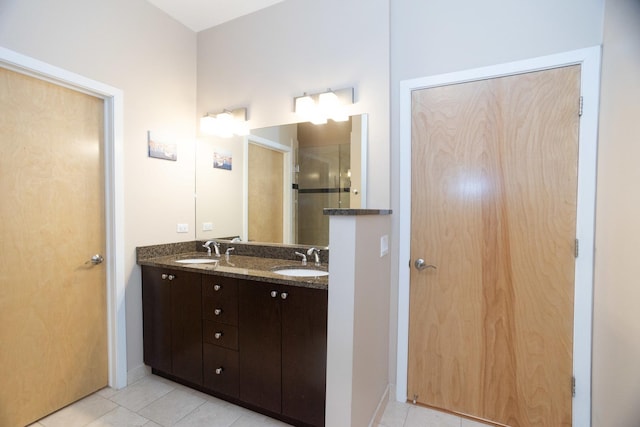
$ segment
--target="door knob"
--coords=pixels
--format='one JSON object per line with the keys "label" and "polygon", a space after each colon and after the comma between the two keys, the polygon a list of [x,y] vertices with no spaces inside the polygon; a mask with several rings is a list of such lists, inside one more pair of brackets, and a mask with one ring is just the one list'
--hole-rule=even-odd
{"label": "door knob", "polygon": [[99,254],[96,254],[92,256],[90,260],[85,263],[85,264],[89,264],[96,265],[101,264],[104,260],[103,256]]}
{"label": "door knob", "polygon": [[425,270],[423,269],[431,268],[436,269],[437,267],[433,265],[428,264],[424,261],[425,260],[420,258],[416,260],[414,264],[416,269],[420,271]]}

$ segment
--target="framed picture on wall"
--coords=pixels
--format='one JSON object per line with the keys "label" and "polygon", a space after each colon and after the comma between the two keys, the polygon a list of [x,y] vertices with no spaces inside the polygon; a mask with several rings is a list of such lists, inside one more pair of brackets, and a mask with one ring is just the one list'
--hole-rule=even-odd
{"label": "framed picture on wall", "polygon": [[152,158],[164,159],[165,160],[177,161],[177,143],[170,138],[155,132],[148,131],[148,156]]}
{"label": "framed picture on wall", "polygon": [[232,171],[232,155],[231,151],[226,150],[217,148],[215,148],[213,158],[213,167],[218,169],[222,169]]}

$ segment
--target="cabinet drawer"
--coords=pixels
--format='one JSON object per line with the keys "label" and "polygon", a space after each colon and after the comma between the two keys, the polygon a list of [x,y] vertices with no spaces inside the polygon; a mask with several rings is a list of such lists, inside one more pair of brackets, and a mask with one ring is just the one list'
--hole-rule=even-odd
{"label": "cabinet drawer", "polygon": [[203,318],[205,319],[232,325],[236,326],[238,321],[238,288],[236,279],[214,276],[208,276],[204,275],[202,284],[203,294]]}
{"label": "cabinet drawer", "polygon": [[223,300],[233,300],[237,301],[238,291],[238,279],[212,275],[202,275],[202,288],[203,296],[209,296],[222,299]]}
{"label": "cabinet drawer", "polygon": [[204,323],[204,336],[203,338],[204,342],[236,350],[238,349],[238,331],[237,327],[216,322],[205,320]]}
{"label": "cabinet drawer", "polygon": [[205,343],[203,348],[204,362],[204,386],[208,389],[224,394],[228,396],[238,398],[239,394],[238,370],[238,352],[209,344]]}

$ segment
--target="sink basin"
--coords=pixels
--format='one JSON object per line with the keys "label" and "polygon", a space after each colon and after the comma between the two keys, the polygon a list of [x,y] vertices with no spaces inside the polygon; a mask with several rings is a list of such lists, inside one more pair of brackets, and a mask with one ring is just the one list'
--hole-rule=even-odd
{"label": "sink basin", "polygon": [[295,277],[318,277],[327,276],[330,274],[326,271],[314,269],[294,268],[280,268],[272,270],[272,271],[277,274]]}
{"label": "sink basin", "polygon": [[187,259],[182,259],[174,261],[177,263],[186,264],[203,264],[216,263],[219,261],[215,259],[205,258],[189,258]]}

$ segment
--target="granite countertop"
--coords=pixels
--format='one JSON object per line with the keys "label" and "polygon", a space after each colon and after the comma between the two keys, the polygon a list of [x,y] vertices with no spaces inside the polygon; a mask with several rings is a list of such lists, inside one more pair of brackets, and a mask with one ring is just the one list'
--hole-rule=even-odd
{"label": "granite countertop", "polygon": [[206,263],[198,264],[189,264],[177,263],[176,260],[191,258],[202,258],[207,256],[202,252],[188,252],[137,260],[138,264],[147,266],[165,268],[215,275],[294,286],[321,289],[328,289],[328,276],[318,277],[298,277],[286,276],[275,273],[270,270],[278,267],[318,269],[328,271],[328,264],[323,264],[316,268],[313,262],[308,262],[306,266],[302,265],[301,261],[297,261],[282,259],[256,257],[230,254],[229,258],[223,254],[220,258],[211,257],[218,260],[217,264]]}

